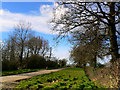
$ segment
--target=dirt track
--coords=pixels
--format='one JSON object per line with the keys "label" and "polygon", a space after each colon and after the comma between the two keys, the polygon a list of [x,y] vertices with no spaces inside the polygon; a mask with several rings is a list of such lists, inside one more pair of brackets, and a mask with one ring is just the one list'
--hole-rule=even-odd
{"label": "dirt track", "polygon": [[34,76],[41,75],[42,74],[46,74],[51,72],[55,72],[63,69],[65,68],[60,68],[62,69],[58,69],[46,70],[42,70],[35,72],[27,73],[15,75],[5,76],[0,77],[0,87],[5,88],[15,88],[15,85],[18,83],[20,83],[16,81],[22,80],[33,77]]}

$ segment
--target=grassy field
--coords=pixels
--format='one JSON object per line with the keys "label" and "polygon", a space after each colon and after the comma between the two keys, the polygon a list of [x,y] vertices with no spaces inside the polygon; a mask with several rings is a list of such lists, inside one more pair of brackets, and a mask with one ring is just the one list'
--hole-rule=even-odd
{"label": "grassy field", "polygon": [[20,84],[16,86],[19,88],[31,88],[40,89],[38,88],[47,89],[54,89],[58,88],[65,89],[67,88],[68,89],[76,88],[77,90],[77,88],[82,89],[88,88],[95,89],[98,87],[96,86],[95,86],[94,82],[90,81],[89,80],[87,76],[85,74],[84,70],[80,68],[67,68],[69,69],[65,69],[57,72],[53,72],[49,74],[39,75],[41,76],[36,76],[30,79],[24,80],[19,83]]}
{"label": "grassy field", "polygon": [[8,71],[4,71],[2,72],[2,76],[13,75],[24,73],[32,72],[40,70],[44,70],[42,69],[18,69],[20,70]]}
{"label": "grassy field", "polygon": [[[43,69],[22,69],[10,71],[4,71],[0,72],[0,75],[3,76],[14,75],[24,73],[32,72],[41,70],[45,70],[45,68],[41,68]],[[48,68],[48,70],[54,69],[58,69],[63,67],[56,67],[54,68]],[[1,75],[1,73],[2,73],[2,74]]]}

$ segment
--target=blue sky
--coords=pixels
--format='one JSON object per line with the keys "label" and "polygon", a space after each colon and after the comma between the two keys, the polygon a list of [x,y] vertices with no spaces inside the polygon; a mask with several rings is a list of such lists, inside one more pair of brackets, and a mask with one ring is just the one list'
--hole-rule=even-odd
{"label": "blue sky", "polygon": [[40,12],[40,10],[39,10],[41,6],[46,5],[52,5],[55,3],[51,2],[3,2],[2,5],[2,9],[4,9],[8,10],[13,13],[18,13],[29,14],[33,14],[33,15],[35,14],[31,12],[33,11],[39,14],[40,15],[41,15]]}
{"label": "blue sky", "polygon": [[21,21],[30,22],[32,24],[33,30],[37,32],[37,34],[35,35],[39,36],[39,35],[45,39],[47,39],[49,42],[51,47],[53,47],[53,55],[61,59],[63,58],[67,58],[68,60],[69,56],[69,51],[71,47],[71,44],[66,40],[68,39],[61,40],[59,44],[56,47],[55,43],[56,42],[52,39],[58,35],[55,34],[49,29],[48,22],[51,18],[52,10],[53,6],[54,8],[54,3],[52,2],[2,2],[2,9],[0,10],[1,16],[1,18],[0,19],[2,23],[0,24],[2,25],[0,29],[1,34],[2,32],[2,37],[0,37],[0,40],[4,41],[4,40],[8,38],[9,33],[13,30],[14,25],[18,24],[20,20]]}

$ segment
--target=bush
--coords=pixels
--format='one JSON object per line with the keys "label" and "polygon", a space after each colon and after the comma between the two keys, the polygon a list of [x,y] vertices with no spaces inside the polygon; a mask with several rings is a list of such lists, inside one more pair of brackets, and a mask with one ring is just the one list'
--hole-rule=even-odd
{"label": "bush", "polygon": [[54,67],[58,67],[58,63],[57,62],[48,60],[46,63],[46,64],[49,68],[52,67],[50,68]]}
{"label": "bush", "polygon": [[29,69],[33,69],[44,68],[46,67],[46,61],[44,57],[37,55],[33,55],[24,61],[25,63],[24,62],[25,66],[24,64],[25,68]]}
{"label": "bush", "polygon": [[17,70],[18,66],[18,62],[14,60],[3,60],[2,63],[2,71]]}
{"label": "bush", "polygon": [[61,67],[65,67],[67,62],[67,60],[65,59],[61,59],[63,60],[59,60],[59,66]]}
{"label": "bush", "polygon": [[[47,60],[43,57],[38,55],[34,55],[30,56],[30,57],[26,59],[27,58],[24,58],[22,64],[22,69],[36,69],[48,67],[49,68],[57,68],[58,66],[58,62],[56,61],[49,61],[51,60],[45,61]],[[20,62],[16,60],[3,60],[2,63],[2,71],[16,70],[21,68],[20,66]]]}

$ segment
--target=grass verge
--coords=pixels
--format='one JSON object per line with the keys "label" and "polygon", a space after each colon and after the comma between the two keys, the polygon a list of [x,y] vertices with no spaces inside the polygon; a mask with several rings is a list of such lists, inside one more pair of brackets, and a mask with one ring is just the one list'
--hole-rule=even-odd
{"label": "grass verge", "polygon": [[20,69],[18,70],[8,71],[4,71],[2,72],[2,76],[14,75],[24,73],[32,72],[40,70],[44,70],[42,69]]}
{"label": "grass verge", "polygon": [[86,89],[88,88],[92,90],[92,89],[96,89],[97,88],[94,83],[93,81],[89,81],[88,77],[85,74],[84,70],[80,68],[67,68],[69,69],[65,69],[57,72],[53,72],[48,74],[45,74],[37,76],[34,77],[26,80],[21,81],[17,86],[17,88],[27,88],[42,89],[58,89],[56,88],[65,89]]}
{"label": "grass verge", "polygon": [[[0,72],[0,75],[3,76],[13,75],[25,73],[38,71],[41,70],[45,70],[45,68],[41,68],[43,69],[22,69],[10,71],[4,71]],[[58,68],[54,67],[56,68],[48,68],[48,70],[54,69],[58,69],[63,67],[56,67]]]}

